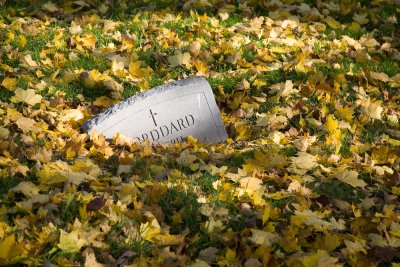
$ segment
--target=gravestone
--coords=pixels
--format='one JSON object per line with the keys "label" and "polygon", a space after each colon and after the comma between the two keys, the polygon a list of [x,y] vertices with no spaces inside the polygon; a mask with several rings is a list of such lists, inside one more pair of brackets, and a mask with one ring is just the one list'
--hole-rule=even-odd
{"label": "gravestone", "polygon": [[95,130],[100,134],[104,134],[107,139],[112,139],[117,132],[125,136],[133,138],[139,142],[146,140],[155,143],[175,143],[184,141],[188,136],[192,136],[205,143],[211,144],[225,141],[228,137],[224,126],[222,122],[220,113],[211,88],[206,79],[202,77],[194,77],[159,86],[129,98],[113,106],[84,123],[83,130],[90,133]]}

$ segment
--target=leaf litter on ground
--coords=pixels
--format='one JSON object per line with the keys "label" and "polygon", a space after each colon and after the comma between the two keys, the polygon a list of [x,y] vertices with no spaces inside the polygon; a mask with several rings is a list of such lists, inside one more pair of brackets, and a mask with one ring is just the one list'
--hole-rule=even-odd
{"label": "leaf litter on ground", "polygon": [[[400,195],[400,143],[399,106],[400,64],[398,20],[400,16],[398,1],[244,1],[196,0],[164,1],[85,1],[48,1],[42,4],[33,4],[28,1],[0,1],[0,121],[0,265],[119,266],[400,266],[400,212],[398,203]],[[124,98],[164,83],[194,75],[205,76],[211,84],[230,138],[223,144],[205,145],[190,137],[187,142],[173,145],[139,144],[117,133],[111,141],[96,133],[91,135],[81,132],[80,127],[85,120]]]}

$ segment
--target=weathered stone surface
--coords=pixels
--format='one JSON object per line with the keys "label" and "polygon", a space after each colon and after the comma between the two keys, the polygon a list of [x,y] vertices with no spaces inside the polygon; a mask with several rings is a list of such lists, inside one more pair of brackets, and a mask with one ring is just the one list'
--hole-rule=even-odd
{"label": "weathered stone surface", "polygon": [[125,136],[133,138],[138,141],[148,140],[157,143],[174,143],[183,141],[186,137],[190,135],[205,143],[216,143],[225,141],[228,136],[222,122],[220,113],[210,86],[206,79],[202,77],[194,77],[159,86],[145,92],[139,94],[119,103],[99,114],[85,123],[82,128],[89,133],[95,130],[100,134],[104,134],[109,140],[118,132]]}

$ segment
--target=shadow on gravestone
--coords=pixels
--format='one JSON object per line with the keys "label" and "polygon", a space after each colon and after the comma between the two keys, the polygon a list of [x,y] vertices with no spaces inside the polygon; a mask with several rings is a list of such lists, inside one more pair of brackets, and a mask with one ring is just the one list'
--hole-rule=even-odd
{"label": "shadow on gravestone", "polygon": [[130,137],[139,142],[146,140],[155,143],[175,143],[185,141],[187,136],[192,136],[196,138],[200,141],[208,144],[224,142],[228,137],[227,133],[221,119],[221,115],[210,86],[206,79],[202,77],[194,77],[177,81],[162,85],[131,97],[113,106],[85,122],[81,129],[89,133],[95,130],[100,134],[102,134],[108,139],[112,139],[117,132],[125,136]]}

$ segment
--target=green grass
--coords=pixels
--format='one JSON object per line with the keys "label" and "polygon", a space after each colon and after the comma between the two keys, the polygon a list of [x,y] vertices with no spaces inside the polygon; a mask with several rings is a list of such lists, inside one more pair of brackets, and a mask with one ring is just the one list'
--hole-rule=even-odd
{"label": "green grass", "polygon": [[177,34],[179,38],[184,38],[187,34],[191,32],[191,25],[195,20],[194,18],[190,17],[185,17],[180,20],[176,21],[170,21],[161,23],[161,27],[162,26],[168,29]]}
{"label": "green grass", "polygon": [[295,198],[290,196],[290,197],[285,198],[281,199],[266,199],[268,203],[274,207],[281,208],[287,207],[289,205],[294,202],[295,202]]}
{"label": "green grass", "polygon": [[240,153],[234,154],[225,161],[224,164],[230,167],[234,167],[241,168],[247,159],[254,159],[254,151],[252,150],[248,151],[247,151]]}
{"label": "green grass", "polygon": [[219,94],[220,93],[216,91],[218,86],[222,86],[224,88],[224,92],[226,93],[230,93],[234,92],[234,88],[238,83],[244,79],[248,80],[251,76],[251,74],[249,73],[244,73],[246,74],[238,75],[233,77],[229,76],[224,76],[212,77],[208,78],[208,82],[209,82],[215,94]]}
{"label": "green grass", "polygon": [[89,55],[79,55],[78,59],[74,60],[69,60],[66,65],[66,68],[72,70],[82,69],[83,70],[98,70],[99,72],[103,72],[109,68],[106,64],[110,61],[106,59]]}
{"label": "green grass", "polygon": [[67,83],[60,82],[55,84],[54,87],[58,90],[62,91],[66,93],[66,98],[67,98],[73,101],[77,101],[77,95],[79,94],[83,95],[86,99],[93,100],[103,95],[107,95],[107,89],[101,86],[96,86],[93,88],[88,88],[84,86],[84,84],[78,81],[74,81],[67,84]]}
{"label": "green grass", "polygon": [[[118,258],[125,252],[129,251],[133,252],[133,256],[149,256],[151,249],[156,246],[141,238],[139,231],[139,226],[135,221],[124,219],[119,221],[111,226],[111,231],[107,235],[107,243],[109,246],[109,251],[113,257]],[[134,232],[137,232],[137,236],[129,236],[128,237],[124,229],[130,229]]]}
{"label": "green grass", "polygon": [[[159,64],[165,63],[167,59],[166,58],[163,54],[169,51],[168,50],[164,50],[161,46],[157,44],[153,44],[152,47],[146,50],[141,49],[137,52],[139,59],[139,61],[143,61],[145,64],[145,66],[150,66],[153,70],[156,69]],[[167,53],[170,54],[174,54],[171,52]]]}
{"label": "green grass", "polygon": [[341,155],[347,157],[351,156],[352,154],[350,150],[350,142],[353,136],[352,135],[349,130],[346,130],[342,133],[344,133],[344,136],[341,141],[342,141],[342,145],[339,152],[340,152]]}
{"label": "green grass", "polygon": [[377,127],[372,124],[368,124],[364,126],[364,128],[361,133],[360,137],[360,141],[363,143],[374,143],[379,137],[383,132],[381,128],[379,127]]}
{"label": "green grass", "polygon": [[165,216],[165,223],[171,224],[172,220],[171,217],[176,213],[180,213],[183,221],[182,224],[175,228],[171,228],[171,233],[176,234],[181,233],[184,229],[189,228],[192,236],[200,231],[201,216],[200,209],[200,205],[197,200],[197,196],[189,190],[185,190],[181,188],[173,187],[172,188],[168,188],[166,196],[161,198],[159,203]]}
{"label": "green grass", "polygon": [[330,199],[338,199],[350,202],[360,203],[365,197],[365,193],[361,189],[357,189],[347,184],[341,182],[337,180],[332,180],[324,182],[317,182],[306,184],[310,189],[319,194],[322,194],[326,196]]}
{"label": "green grass", "polygon": [[192,184],[195,186],[199,186],[201,191],[207,193],[215,193],[216,191],[213,187],[213,183],[219,179],[219,177],[211,174],[207,172],[206,172],[200,177],[195,178],[192,180]]}
{"label": "green grass", "polygon": [[28,87],[29,79],[23,76],[24,77],[19,78],[17,81],[17,82],[16,86],[26,90]]}
{"label": "green grass", "polygon": [[[26,46],[22,46],[16,41],[16,37],[11,43],[12,46],[17,48],[22,52],[29,52],[31,55],[33,60],[39,63],[41,60],[40,56],[40,52],[44,49],[47,43],[54,38],[54,30],[50,29],[46,29],[46,33],[45,34],[41,34],[37,36],[26,36],[25,34],[26,40],[27,41],[25,45]],[[24,34],[22,31],[20,34]]]}
{"label": "green grass", "polygon": [[2,87],[0,87],[0,101],[7,102],[9,102],[11,97],[15,94],[14,93]]}
{"label": "green grass", "polygon": [[71,194],[68,199],[64,200],[60,206],[57,216],[57,218],[56,222],[61,225],[66,227],[69,223],[73,223],[76,218],[79,218],[79,209],[81,205],[81,203],[80,202],[76,200],[76,194]]}
{"label": "green grass", "polygon": [[131,84],[125,84],[123,85],[124,89],[122,95],[124,99],[128,98],[138,93],[140,90],[139,88]]}
{"label": "green grass", "polygon": [[[17,178],[9,176],[4,176],[6,177],[0,177],[0,199],[5,200],[5,198],[9,190],[14,187],[21,181],[17,179]],[[2,202],[1,200],[0,203]]]}
{"label": "green grass", "polygon": [[244,17],[242,15],[235,13],[229,15],[228,19],[225,20],[220,22],[220,25],[223,27],[230,27],[235,25],[235,24],[243,22]]}
{"label": "green grass", "polygon": [[291,146],[286,146],[280,150],[280,154],[281,154],[287,157],[292,157],[296,155],[297,153],[297,149],[295,147],[290,145]]}
{"label": "green grass", "polygon": [[248,49],[244,49],[243,52],[243,56],[246,60],[248,62],[252,62],[256,57],[255,53],[254,55],[253,52]]}
{"label": "green grass", "polygon": [[92,30],[88,30],[87,33],[92,33],[96,39],[96,46],[97,48],[101,48],[106,46],[111,42],[113,42],[113,38],[109,35],[103,33],[101,28],[95,28]]}

